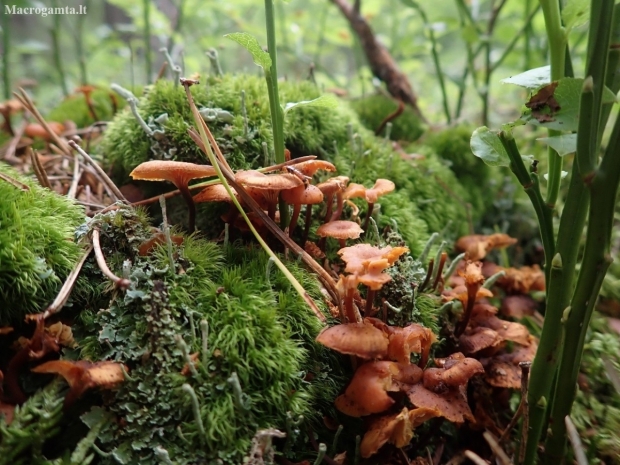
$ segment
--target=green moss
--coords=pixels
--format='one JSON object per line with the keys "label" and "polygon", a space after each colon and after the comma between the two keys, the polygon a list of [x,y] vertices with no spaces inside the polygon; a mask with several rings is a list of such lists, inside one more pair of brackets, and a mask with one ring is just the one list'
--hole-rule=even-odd
{"label": "green moss", "polygon": [[13,421],[7,426],[4,416],[0,416],[0,462],[5,464],[18,465],[25,465],[41,463],[47,463],[43,448],[46,442],[60,432],[60,425],[63,415],[62,411],[64,396],[59,382],[52,382],[29,398],[24,404],[15,408]]}
{"label": "green moss", "polygon": [[52,302],[66,277],[70,273],[80,254],[80,247],[73,241],[75,229],[85,220],[83,210],[68,199],[41,187],[34,181],[19,175],[16,171],[4,164],[0,163],[0,172],[20,181],[29,187],[29,191],[24,191],[5,181],[0,179],[0,300],[3,304],[0,313],[0,324],[6,324],[13,320],[21,319],[25,314],[41,311],[42,307]]}
{"label": "green moss", "polygon": [[[102,231],[102,247],[113,270],[121,274],[122,262],[114,257],[119,254],[131,259],[131,286],[124,296],[115,295],[102,312],[83,314],[77,333],[89,335],[79,340],[83,356],[94,360],[107,359],[122,361],[130,368],[130,377],[106,403],[106,409],[123,420],[123,426],[114,423],[102,437],[103,447],[122,463],[154,463],[153,449],[164,448],[176,463],[194,463],[199,459],[238,464],[249,449],[251,439],[259,428],[274,427],[286,430],[288,412],[295,417],[302,415],[319,431],[323,414],[333,414],[333,400],[346,381],[338,357],[313,341],[321,326],[307,306],[291,289],[290,284],[273,266],[268,276],[267,255],[253,247],[222,248],[213,243],[188,237],[183,246],[175,250],[176,272],[171,271],[166,250],[162,247],[149,257],[140,257],[135,250],[146,233],[144,224],[127,208],[94,219]],[[181,336],[192,352],[201,352],[199,322],[204,319],[209,323],[208,350],[205,364],[196,363],[197,375],[182,376],[180,372],[186,363],[175,339]],[[321,294],[316,279],[294,263],[287,264],[313,298],[322,306]],[[193,388],[200,406],[200,417],[206,433],[201,433],[188,397],[181,387],[186,383]],[[234,372],[244,393],[238,398],[228,380]]]}
{"label": "green moss", "polygon": [[112,119],[115,111],[115,107],[122,107],[124,104],[124,100],[114,94],[114,102],[111,97],[111,91],[108,89],[95,89],[90,96],[93,109],[95,112],[96,120],[92,115],[86,102],[85,96],[81,93],[68,96],[45,117],[49,121],[55,121],[63,123],[66,121],[73,121],[79,129],[86,127],[97,121],[108,121]]}
{"label": "green moss", "polygon": [[[372,131],[376,131],[380,126],[385,118],[394,113],[398,109],[398,104],[391,98],[382,94],[375,94],[367,97],[356,99],[351,101],[351,106],[358,114],[362,123]],[[416,140],[423,134],[424,130],[423,123],[411,108],[408,106],[404,109],[403,113],[391,121],[392,127],[390,134],[391,140],[412,142]]]}
{"label": "green moss", "polygon": [[[401,155],[393,151],[390,145],[362,126],[354,111],[344,101],[335,109],[301,107],[288,113],[285,123],[285,143],[295,157],[314,153],[335,163],[340,174],[351,176],[351,181],[371,186],[380,177],[392,179],[396,184],[398,192],[380,199],[381,209],[376,208],[379,226],[383,227],[396,221],[399,230],[414,253],[420,251],[419,244],[425,242],[431,231],[441,231],[451,222],[448,235],[454,237],[467,231],[467,214],[464,199],[466,194],[451,171],[432,154],[420,160],[403,159]],[[183,89],[166,81],[157,81],[140,100],[140,113],[152,129],[161,131],[154,139],[148,137],[128,109],[121,112],[110,125],[102,142],[101,149],[108,163],[114,167],[118,178],[124,182],[128,172],[140,163],[152,158],[165,158],[204,163],[205,157],[187,135],[192,119]],[[212,121],[210,126],[224,154],[235,169],[264,166],[263,141],[271,146],[271,128],[268,98],[264,80],[258,76],[234,75],[221,78],[209,78],[206,85],[192,86],[192,92],[199,108],[219,108],[232,114],[232,121]],[[280,87],[282,103],[313,99],[321,94],[310,82],[284,82]],[[246,93],[248,135],[244,133],[240,94],[243,89]],[[356,141],[352,147],[349,128]],[[367,207],[361,201],[362,212]],[[168,188],[163,184],[155,189]],[[166,113],[167,118],[158,118]]]}

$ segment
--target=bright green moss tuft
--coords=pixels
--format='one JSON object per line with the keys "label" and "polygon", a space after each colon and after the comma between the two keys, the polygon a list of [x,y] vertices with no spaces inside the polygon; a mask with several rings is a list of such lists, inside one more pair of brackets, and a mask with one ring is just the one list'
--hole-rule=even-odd
{"label": "bright green moss tuft", "polygon": [[[375,212],[380,227],[395,224],[414,252],[419,252],[421,243],[426,241],[430,232],[444,230],[448,224],[447,237],[455,237],[468,231],[465,193],[452,172],[432,154],[420,159],[405,159],[402,154],[394,152],[390,144],[362,126],[356,114],[344,101],[335,109],[303,107],[288,112],[285,123],[285,141],[293,156],[315,154],[335,162],[339,172],[368,187],[372,186],[377,178],[393,179],[399,192],[381,198]],[[120,176],[124,176],[138,164],[152,158],[167,158],[204,163],[205,157],[185,132],[193,122],[183,89],[165,81],[157,81],[140,100],[140,113],[151,128],[162,132],[154,138],[149,138],[128,110],[122,111],[107,129],[101,148],[108,163],[112,165]],[[228,76],[221,78],[207,78],[207,84],[191,87],[198,108],[220,109],[229,113],[225,119],[208,122],[222,150],[233,168],[259,167],[265,165],[262,143],[272,144],[269,105],[264,80],[257,76],[242,75]],[[284,82],[280,87],[282,103],[313,99],[321,95],[315,85],[308,82]],[[248,134],[244,129],[241,105],[241,90],[246,92]],[[364,216],[365,202],[358,202]],[[209,218],[204,224],[215,224]],[[355,135],[353,144],[349,133]],[[154,188],[152,183],[144,187]],[[197,221],[201,225],[200,212]]]}
{"label": "bright green moss tuft", "polygon": [[16,171],[4,164],[0,163],[0,172],[20,181],[29,187],[29,191],[24,191],[5,181],[0,179],[0,299],[1,305],[0,324],[6,324],[17,319],[21,319],[25,314],[37,312],[52,302],[66,277],[70,273],[80,254],[80,248],[74,241],[74,231],[85,219],[83,210],[68,199],[41,187],[34,181],[17,174]]}
{"label": "bright green moss tuft", "polygon": [[[176,463],[194,463],[200,459],[238,465],[249,449],[251,439],[259,428],[274,427],[286,431],[287,411],[295,418],[302,414],[315,430],[320,430],[322,414],[333,414],[333,400],[346,381],[338,357],[313,341],[322,326],[301,298],[292,292],[290,284],[274,266],[268,274],[267,255],[254,247],[226,248],[197,238],[187,238],[183,247],[174,249],[176,273],[171,270],[166,249],[160,246],[150,257],[140,257],[135,250],[147,234],[146,225],[128,209],[124,208],[93,220],[102,227],[102,249],[113,258],[108,262],[119,275],[123,264],[115,254],[131,259],[131,286],[124,296],[118,295],[107,303],[103,312],[84,314],[75,332],[90,335],[80,340],[82,356],[93,360],[110,359],[125,363],[130,368],[130,378],[113,395],[106,409],[124,420],[124,425],[111,424],[107,433],[100,436],[104,449],[113,452],[114,458],[122,463],[154,463],[153,449],[161,446]],[[322,299],[316,279],[293,262],[287,264],[313,298],[321,305]],[[196,375],[180,375],[185,362],[176,340],[180,335],[191,353],[200,352]],[[204,435],[200,432],[189,397],[183,387],[184,383],[191,386],[198,400]],[[199,322],[204,319],[209,323],[208,352],[203,355]],[[235,372],[243,393],[237,398],[229,380]],[[295,447],[300,457],[304,455],[304,448]],[[201,362],[206,354],[206,366]]]}
{"label": "bright green moss tuft", "polygon": [[[375,94],[362,98],[356,99],[351,101],[351,106],[358,114],[362,123],[372,131],[376,131],[382,123],[384,119],[395,112],[398,108],[398,104],[394,99],[382,94]],[[390,140],[414,142],[423,134],[424,130],[423,123],[410,106],[406,106],[402,114],[391,121],[392,127],[390,134]],[[381,136],[385,134],[385,130]]]}

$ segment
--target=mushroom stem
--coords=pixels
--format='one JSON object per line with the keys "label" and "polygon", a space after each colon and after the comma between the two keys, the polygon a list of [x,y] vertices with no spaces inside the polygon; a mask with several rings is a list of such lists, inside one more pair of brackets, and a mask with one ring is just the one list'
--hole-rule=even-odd
{"label": "mushroom stem", "polygon": [[328,194],[324,197],[326,197],[326,201],[327,207],[326,214],[324,219],[324,223],[331,221],[331,217],[333,208],[333,192],[332,194]]}
{"label": "mushroom stem", "polygon": [[433,273],[434,263],[434,259],[430,259],[428,267],[427,272],[425,279],[419,289],[420,292],[424,290],[429,283],[432,275]]}
{"label": "mushroom stem", "polygon": [[447,259],[447,254],[446,252],[442,252],[440,257],[440,261],[438,267],[437,272],[432,288],[433,292],[437,287],[440,282],[443,282],[443,278],[442,273],[444,267]]}
{"label": "mushroom stem", "polygon": [[367,291],[366,304],[364,314],[365,316],[369,316],[371,314],[374,300],[375,299],[376,291],[372,289],[369,287]]}
{"label": "mushroom stem", "polygon": [[346,246],[346,239],[342,238],[337,240],[339,240],[340,249],[341,248],[345,248]]}
{"label": "mushroom stem", "polygon": [[301,208],[301,204],[294,204],[294,206],[292,216],[289,225],[289,237],[291,237],[292,239],[293,232],[297,224],[300,213]]}
{"label": "mushroom stem", "polygon": [[189,213],[188,218],[188,230],[190,234],[195,231],[195,227],[196,207],[193,199],[189,189],[187,185],[180,185],[178,187],[181,194],[185,200],[187,204]]}
{"label": "mushroom stem", "polygon": [[277,204],[273,202],[270,202],[268,206],[268,215],[271,220],[275,222],[275,216],[276,208]]}
{"label": "mushroom stem", "polygon": [[368,202],[368,209],[364,224],[362,228],[365,231],[367,231],[371,215],[372,215],[374,207],[374,203]]}
{"label": "mushroom stem", "polygon": [[468,290],[467,297],[467,303],[461,320],[458,324],[456,328],[454,333],[457,338],[462,335],[466,328],[470,319],[477,295],[478,288],[473,286],[468,286],[467,289]]}
{"label": "mushroom stem", "polygon": [[357,322],[357,316],[354,307],[353,299],[355,288],[351,288],[346,290],[344,306],[345,306],[345,315],[348,323],[353,323]]}
{"label": "mushroom stem", "polygon": [[310,205],[306,205],[304,230],[301,244],[304,246],[308,238],[312,217],[312,205],[308,204]]}
{"label": "mushroom stem", "polygon": [[337,207],[333,214],[332,215],[330,221],[334,221],[339,220],[343,210],[344,200],[344,195],[342,191],[338,191],[337,196]]}

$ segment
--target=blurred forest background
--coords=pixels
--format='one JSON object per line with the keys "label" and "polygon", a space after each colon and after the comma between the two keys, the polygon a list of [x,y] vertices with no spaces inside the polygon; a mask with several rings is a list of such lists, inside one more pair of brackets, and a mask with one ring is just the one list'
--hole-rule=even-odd
{"label": "blurred forest background", "polygon": [[[6,99],[19,86],[30,86],[41,108],[51,108],[82,84],[108,85],[114,82],[133,88],[152,82],[165,60],[160,48],[168,47],[174,60],[182,64],[186,75],[208,72],[210,59],[204,53],[212,48],[217,50],[224,72],[262,73],[237,45],[223,37],[227,33],[244,31],[256,36],[261,44],[266,44],[264,8],[262,2],[247,0],[222,1],[176,0],[48,0],[44,2],[21,0],[2,1],[2,32],[3,91]],[[525,95],[523,89],[499,83],[501,79],[547,63],[547,40],[538,1],[532,0],[444,0],[436,2],[416,2],[412,0],[363,0],[360,11],[414,86],[423,113],[434,125],[466,120],[473,124],[505,121],[514,117],[516,109],[510,102]],[[320,88],[345,90],[350,98],[371,94],[379,84],[373,77],[358,39],[334,2],[329,0],[293,0],[275,2],[280,75],[288,79],[308,79],[312,73]],[[4,9],[13,7],[87,7],[86,15],[7,15]],[[570,45],[574,48],[585,48],[586,28],[576,28]],[[581,53],[572,53],[574,69],[582,69]]]}

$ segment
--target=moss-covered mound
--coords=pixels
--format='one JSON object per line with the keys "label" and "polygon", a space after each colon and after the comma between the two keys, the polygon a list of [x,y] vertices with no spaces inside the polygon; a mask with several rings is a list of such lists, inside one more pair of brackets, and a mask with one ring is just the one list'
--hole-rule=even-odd
{"label": "moss-covered mound", "polygon": [[6,324],[19,320],[26,314],[40,311],[54,299],[64,280],[75,264],[80,254],[80,247],[74,242],[74,231],[85,219],[83,209],[70,200],[42,187],[32,180],[24,177],[4,163],[0,163],[0,172],[24,184],[27,188],[21,188],[0,178],[0,324]]}
{"label": "moss-covered mound", "polygon": [[[393,114],[397,110],[399,105],[394,99],[382,94],[374,94],[369,96],[353,100],[350,102],[353,109],[357,112],[362,123],[370,130],[375,131],[379,128],[386,118]],[[390,133],[390,140],[412,142],[418,139],[424,132],[424,124],[411,108],[407,106],[400,115],[391,120],[392,126]]]}
{"label": "moss-covered mound", "polygon": [[78,93],[68,96],[45,117],[49,121],[55,121],[63,123],[66,121],[72,121],[80,128],[86,127],[98,121],[106,121],[111,119],[120,106],[124,105],[124,100],[113,94],[111,90],[107,89],[96,89],[89,95],[90,104],[90,108],[84,93]]}
{"label": "moss-covered mound", "polygon": [[[150,234],[143,217],[125,207],[95,219],[102,232],[102,248],[114,270],[121,275],[123,266],[120,258],[125,257],[125,275],[130,277],[132,287],[123,295],[114,295],[103,311],[81,313],[81,323],[74,325],[75,333],[89,335],[80,339],[81,358],[119,361],[129,367],[129,377],[118,390],[106,397],[104,408],[116,419],[99,435],[100,447],[112,453],[102,463],[155,463],[163,453],[174,463],[216,463],[239,464],[249,449],[252,438],[259,429],[273,427],[289,433],[288,443],[282,442],[278,449],[304,451],[304,446],[295,445],[294,422],[301,414],[313,429],[320,430],[324,413],[333,416],[331,403],[346,380],[338,367],[342,366],[328,350],[313,341],[322,325],[275,267],[269,269],[266,254],[252,247],[225,248],[204,240],[186,238],[184,245],[173,250],[175,264],[171,266],[167,249],[162,246],[146,258],[137,254],[137,245]],[[316,279],[290,262],[289,267],[308,292],[321,305],[321,296]],[[189,368],[187,353],[196,353],[195,363]]]}
{"label": "moss-covered mound", "polygon": [[[391,145],[362,126],[357,116],[344,101],[337,108],[302,107],[288,112],[285,123],[285,143],[294,156],[315,154],[335,162],[340,174],[349,176],[352,181],[371,186],[377,178],[388,178],[395,182],[398,191],[381,199],[381,207],[376,209],[380,226],[395,225],[406,240],[414,255],[418,253],[431,232],[444,230],[447,224],[452,224],[446,233],[453,236],[467,231],[467,211],[462,199],[467,195],[452,172],[433,153],[418,160],[393,151]],[[204,163],[205,157],[186,133],[192,121],[183,89],[170,82],[160,81],[148,89],[139,102],[139,113],[155,134],[148,136],[128,109],[121,111],[108,128],[100,148],[106,162],[113,166],[118,178],[127,181],[127,173],[141,162],[155,158],[165,158]],[[206,79],[206,85],[193,86],[192,91],[197,104],[208,117],[210,126],[232,168],[260,167],[266,164],[262,145],[264,141],[271,147],[271,127],[266,86],[263,79],[257,76],[240,75]],[[286,83],[280,85],[282,102],[294,102],[316,98],[321,94],[310,82]],[[241,91],[245,91],[247,126],[246,132],[241,101]]]}

